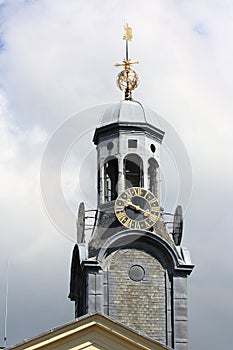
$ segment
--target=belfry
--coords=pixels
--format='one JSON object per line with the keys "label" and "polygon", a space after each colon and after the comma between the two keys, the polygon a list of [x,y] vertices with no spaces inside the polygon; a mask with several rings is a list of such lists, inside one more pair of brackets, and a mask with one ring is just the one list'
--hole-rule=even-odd
{"label": "belfry", "polygon": [[86,315],[97,314],[105,315],[115,322],[122,324],[160,343],[165,348],[188,350],[187,285],[187,278],[193,269],[188,250],[181,247],[183,222],[181,205],[177,207],[174,216],[173,232],[167,232],[164,210],[161,206],[161,168],[160,150],[165,132],[159,128],[157,115],[152,111],[133,99],[132,92],[138,85],[138,76],[131,66],[137,63],[129,60],[128,45],[132,38],[132,30],[126,23],[124,38],[126,45],[126,56],[122,64],[115,64],[123,67],[117,78],[117,84],[124,94],[124,100],[111,105],[105,110],[93,136],[93,140],[97,151],[96,188],[98,201],[92,235],[86,235],[85,224],[86,213],[84,203],[80,203],[77,221],[77,243],[74,248],[71,268],[70,299],[75,302],[75,318]]}

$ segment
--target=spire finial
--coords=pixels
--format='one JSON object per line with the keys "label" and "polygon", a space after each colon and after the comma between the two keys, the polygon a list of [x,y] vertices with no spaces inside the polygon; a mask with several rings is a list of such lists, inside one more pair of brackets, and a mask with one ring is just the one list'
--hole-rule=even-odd
{"label": "spire finial", "polygon": [[130,58],[129,60],[128,47],[128,43],[130,40],[131,42],[133,37],[132,33],[132,29],[133,28],[129,27],[128,23],[125,23],[124,28],[124,33],[123,38],[126,42],[126,57],[121,64],[117,63],[114,65],[118,67],[123,65],[124,69],[124,70],[119,73],[117,77],[117,84],[120,89],[124,92],[125,96],[125,100],[132,100],[132,90],[134,90],[138,85],[138,76],[135,71],[132,70],[131,67],[132,64],[138,64],[139,62],[138,61],[132,62]]}

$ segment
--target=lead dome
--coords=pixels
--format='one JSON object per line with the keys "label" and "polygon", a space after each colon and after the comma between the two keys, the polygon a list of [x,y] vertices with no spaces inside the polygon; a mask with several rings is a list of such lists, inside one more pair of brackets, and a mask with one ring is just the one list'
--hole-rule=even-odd
{"label": "lead dome", "polygon": [[103,113],[99,123],[98,128],[112,124],[132,124],[130,125],[146,124],[157,128],[160,126],[159,119],[158,115],[150,109],[146,107],[137,101],[125,100],[120,102],[109,105]]}

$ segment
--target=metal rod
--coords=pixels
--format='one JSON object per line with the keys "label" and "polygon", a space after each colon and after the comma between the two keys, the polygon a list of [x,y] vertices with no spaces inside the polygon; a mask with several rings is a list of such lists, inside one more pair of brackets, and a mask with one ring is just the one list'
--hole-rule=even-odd
{"label": "metal rod", "polygon": [[126,60],[128,60],[128,40],[126,40]]}

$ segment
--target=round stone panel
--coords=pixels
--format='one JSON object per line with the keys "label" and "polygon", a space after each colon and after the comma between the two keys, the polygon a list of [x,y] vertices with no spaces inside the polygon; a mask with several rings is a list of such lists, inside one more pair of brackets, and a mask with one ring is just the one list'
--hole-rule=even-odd
{"label": "round stone panel", "polygon": [[138,281],[144,280],[143,279],[145,275],[145,271],[143,267],[139,265],[134,265],[130,267],[129,272],[129,276],[131,280],[139,282]]}

